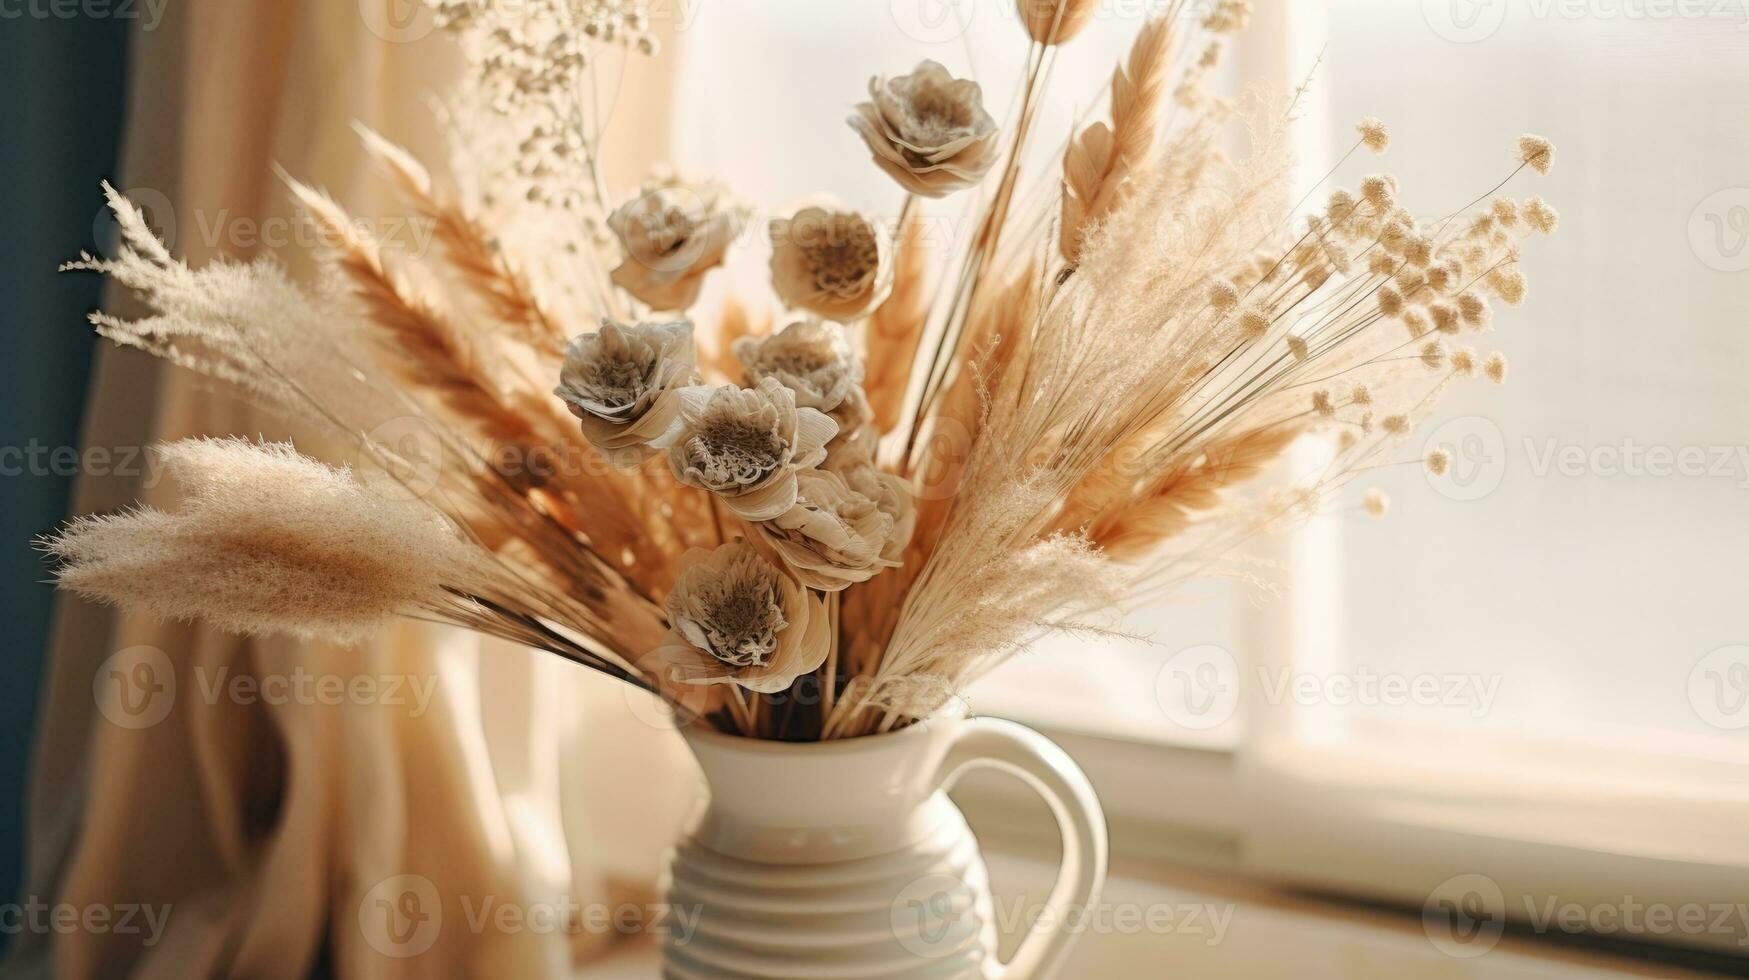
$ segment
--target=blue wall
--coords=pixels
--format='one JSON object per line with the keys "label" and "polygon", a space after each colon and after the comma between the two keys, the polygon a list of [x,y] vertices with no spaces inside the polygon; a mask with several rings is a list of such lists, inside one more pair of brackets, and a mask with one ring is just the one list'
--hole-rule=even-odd
{"label": "blue wall", "polygon": [[21,871],[24,793],[52,599],[33,539],[65,518],[72,478],[64,451],[57,465],[51,449],[76,446],[94,339],[82,318],[99,303],[99,277],[55,273],[58,262],[98,246],[99,180],[114,175],[124,112],[129,20],[114,16],[121,4],[0,4],[0,311],[0,513],[0,654],[5,664],[0,679],[0,897],[15,894]]}

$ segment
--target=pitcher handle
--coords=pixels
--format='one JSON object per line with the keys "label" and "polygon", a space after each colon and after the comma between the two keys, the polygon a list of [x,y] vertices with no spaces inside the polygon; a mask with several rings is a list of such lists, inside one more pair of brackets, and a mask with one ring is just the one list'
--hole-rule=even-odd
{"label": "pitcher handle", "polygon": [[1061,968],[1078,936],[1076,909],[1084,912],[1099,898],[1108,862],[1108,839],[1104,813],[1085,774],[1061,748],[1030,728],[1002,719],[974,718],[965,723],[943,762],[940,780],[943,788],[949,788],[968,770],[981,767],[997,768],[1024,781],[1047,802],[1062,834],[1062,865],[1043,914],[1007,963],[1002,964],[997,976],[1047,980]]}

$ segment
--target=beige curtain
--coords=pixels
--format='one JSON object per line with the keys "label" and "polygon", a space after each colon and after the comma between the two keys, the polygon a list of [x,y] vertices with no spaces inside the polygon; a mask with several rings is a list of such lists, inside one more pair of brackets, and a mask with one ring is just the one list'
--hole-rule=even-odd
{"label": "beige curtain", "polygon": [[[617,935],[560,929],[479,927],[471,920],[486,901],[529,909],[647,901],[660,856],[690,805],[696,781],[682,748],[638,695],[525,651],[443,629],[409,623],[361,649],[228,637],[201,628],[151,623],[70,601],[61,608],[43,700],[30,819],[28,896],[121,914],[134,907],[165,916],[159,933],[136,911],[134,933],[110,927],[20,936],[7,966],[19,976],[300,977],[322,968],[339,977],[565,977]],[[293,213],[271,171],[274,163],[329,190],[360,214],[393,213],[392,198],[365,165],[348,123],[358,118],[441,168],[444,157],[428,102],[461,68],[445,38],[408,29],[406,0],[177,0],[157,30],[138,35],[124,187],[174,221],[175,247],[192,262],[273,252],[303,276],[312,273],[307,253],[276,246]],[[101,352],[86,422],[88,445],[126,447],[195,434],[297,435],[180,371],[128,352]],[[614,112],[610,174],[621,188],[663,150],[672,59],[633,66]],[[137,498],[167,507],[175,491],[120,473],[83,481],[77,511],[115,510]],[[375,684],[341,695],[334,684]]]}

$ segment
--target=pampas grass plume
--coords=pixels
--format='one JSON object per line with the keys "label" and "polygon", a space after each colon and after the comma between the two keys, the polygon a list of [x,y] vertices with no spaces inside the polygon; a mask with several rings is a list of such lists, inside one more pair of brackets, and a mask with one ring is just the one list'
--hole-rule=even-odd
{"label": "pampas grass plume", "polygon": [[288,444],[257,444],[239,439],[191,439],[159,447],[167,472],[185,489],[185,507],[173,513],[144,507],[124,514],[78,518],[43,546],[58,561],[58,584],[90,598],[173,620],[203,619],[222,629],[250,635],[276,633],[346,642],[361,640],[399,615],[444,606],[448,589],[476,588],[491,575],[490,558],[400,486],[369,486],[345,469],[335,469],[299,454]]}

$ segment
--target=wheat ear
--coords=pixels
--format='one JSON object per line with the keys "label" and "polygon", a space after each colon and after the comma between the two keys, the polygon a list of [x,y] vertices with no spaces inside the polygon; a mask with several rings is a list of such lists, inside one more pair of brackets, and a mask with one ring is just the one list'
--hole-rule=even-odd
{"label": "wheat ear", "polygon": [[1094,122],[1072,140],[1065,154],[1063,164],[1063,198],[1059,248],[1070,263],[1077,261],[1084,233],[1115,206],[1129,177],[1144,168],[1153,155],[1163,103],[1167,94],[1173,37],[1169,19],[1161,18],[1150,21],[1140,30],[1126,61],[1114,71],[1111,94],[1111,124]]}
{"label": "wheat ear", "polygon": [[1198,520],[1198,514],[1218,508],[1224,492],[1258,475],[1265,467],[1278,458],[1303,431],[1299,425],[1277,424],[1259,427],[1213,443],[1178,466],[1174,466],[1131,499],[1114,501],[1089,527],[1089,538],[1113,559],[1133,560],[1145,557],[1153,548],[1186,530]]}
{"label": "wheat ear", "polygon": [[867,320],[865,389],[876,425],[883,431],[890,431],[897,423],[902,410],[910,373],[927,319],[930,303],[929,251],[920,211],[908,201],[900,233],[893,292]]}
{"label": "wheat ear", "polygon": [[513,410],[483,380],[485,376],[467,339],[433,306],[398,277],[384,263],[380,247],[329,195],[282,174],[294,198],[334,241],[332,259],[366,309],[369,320],[383,331],[382,342],[392,369],[413,386],[427,390],[452,413],[468,421],[485,437],[508,444],[535,445],[542,441],[524,413]]}
{"label": "wheat ear", "polygon": [[433,233],[464,286],[482,299],[499,322],[517,329],[519,339],[543,353],[558,357],[567,338],[565,328],[541,305],[527,279],[491,243],[481,225],[459,205],[438,193],[426,168],[407,151],[359,123],[355,127],[370,154],[387,170],[405,199],[420,215],[433,222]]}

